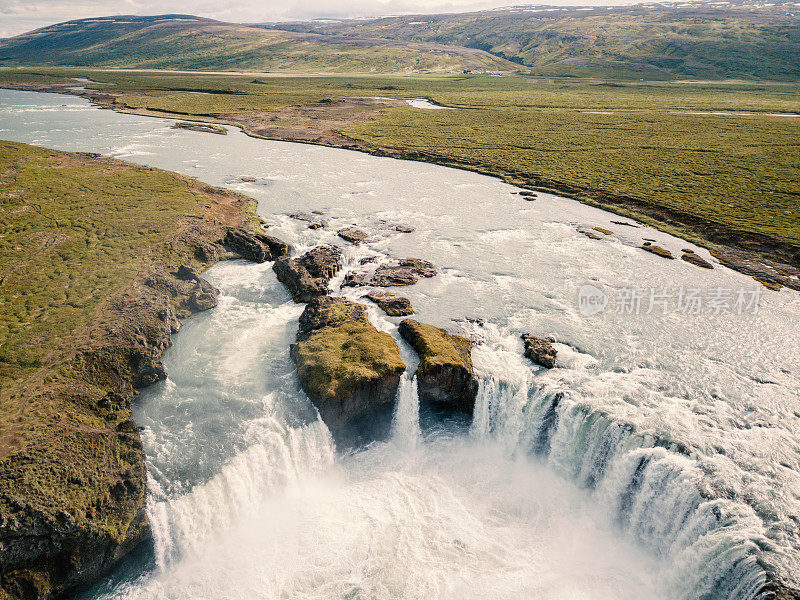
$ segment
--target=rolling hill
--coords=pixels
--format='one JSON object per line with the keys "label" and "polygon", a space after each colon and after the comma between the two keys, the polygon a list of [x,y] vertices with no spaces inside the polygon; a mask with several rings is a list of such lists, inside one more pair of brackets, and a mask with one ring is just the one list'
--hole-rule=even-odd
{"label": "rolling hill", "polygon": [[0,66],[81,66],[127,68],[314,73],[393,73],[458,72],[469,70],[510,72],[519,69],[518,65],[479,49],[425,42],[378,39],[276,30],[222,22],[186,15],[164,15],[152,17],[123,16],[76,20],[47,27],[5,40],[0,40]]}
{"label": "rolling hill", "polygon": [[539,75],[607,76],[634,79],[703,78],[747,78],[785,80],[800,80],[800,7],[793,2],[775,3],[734,1],[712,2],[654,3],[623,7],[573,7],[531,6],[464,14],[403,16],[374,19],[279,24],[265,26],[283,30],[344,36],[372,36],[401,41],[428,42],[477,48],[527,67]]}

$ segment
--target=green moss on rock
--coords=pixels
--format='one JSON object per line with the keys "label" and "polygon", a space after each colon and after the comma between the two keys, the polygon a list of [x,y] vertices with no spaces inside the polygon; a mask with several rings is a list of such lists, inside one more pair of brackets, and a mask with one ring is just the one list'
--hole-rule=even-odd
{"label": "green moss on rock", "polygon": [[343,402],[354,394],[360,387],[393,374],[402,373],[405,369],[394,339],[388,333],[378,332],[372,325],[353,322],[326,328],[314,334],[304,341],[295,344],[293,354],[298,365],[298,372],[307,392],[317,403],[330,401]]}
{"label": "green moss on rock", "polygon": [[338,442],[348,446],[387,436],[400,376],[406,369],[396,344],[391,335],[379,331],[369,322],[363,305],[342,298],[325,296],[311,300],[300,319],[297,341],[292,347],[291,354],[296,363],[301,384]]}
{"label": "green moss on rock", "polygon": [[441,328],[409,319],[400,322],[399,332],[419,354],[420,362],[417,372],[417,377],[420,400],[442,407],[455,408],[471,414],[473,410],[478,387],[471,358],[472,342],[463,336],[452,334]]}

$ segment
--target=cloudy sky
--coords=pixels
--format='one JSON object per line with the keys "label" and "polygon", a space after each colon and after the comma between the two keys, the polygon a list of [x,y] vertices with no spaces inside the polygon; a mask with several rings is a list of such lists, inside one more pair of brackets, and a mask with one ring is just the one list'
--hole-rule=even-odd
{"label": "cloudy sky", "polygon": [[[458,12],[521,4],[535,3],[530,0],[242,0],[235,2],[221,2],[217,0],[0,0],[0,37],[8,37],[46,25],[79,18],[125,14],[148,15],[170,13],[184,13],[236,22],[258,22],[333,17],[355,17],[418,13]],[[637,0],[544,0],[536,3],[565,5],[612,4],[632,3]]]}

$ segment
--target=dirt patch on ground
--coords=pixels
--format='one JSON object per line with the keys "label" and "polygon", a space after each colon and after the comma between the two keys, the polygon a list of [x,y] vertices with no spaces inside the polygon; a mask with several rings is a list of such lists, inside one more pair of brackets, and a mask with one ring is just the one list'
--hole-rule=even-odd
{"label": "dirt patch on ground", "polygon": [[320,104],[301,106],[290,106],[274,112],[224,115],[213,115],[223,122],[239,126],[247,133],[257,137],[310,143],[349,148],[368,149],[373,148],[370,144],[350,138],[340,133],[341,129],[355,123],[366,122],[378,117],[383,110],[389,106],[401,106],[403,101],[381,101],[368,99],[337,100],[327,104]]}

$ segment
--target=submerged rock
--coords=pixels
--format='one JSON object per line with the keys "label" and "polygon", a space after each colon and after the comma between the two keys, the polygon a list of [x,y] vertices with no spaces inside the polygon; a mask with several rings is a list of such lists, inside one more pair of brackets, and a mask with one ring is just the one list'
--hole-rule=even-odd
{"label": "submerged rock", "polygon": [[291,214],[290,217],[291,218],[309,223],[309,229],[318,229],[327,227],[328,222],[320,217],[320,213],[317,211],[313,211],[313,214],[303,213],[299,213]]}
{"label": "submerged rock", "polygon": [[556,362],[557,350],[551,345],[556,341],[552,338],[540,338],[524,333],[521,337],[525,346],[524,356],[528,358],[535,363],[549,369],[555,368]]}
{"label": "submerged rock", "polygon": [[362,286],[393,287],[412,285],[418,282],[421,277],[427,278],[434,277],[437,273],[433,264],[424,260],[413,258],[404,258],[379,266],[371,278],[365,273],[354,272],[349,274],[342,285],[353,287]]}
{"label": "submerged rock", "polygon": [[416,375],[420,400],[438,408],[456,409],[472,415],[478,388],[478,382],[475,376],[471,355],[472,342],[465,337],[448,333],[446,330],[410,319],[400,322],[399,331],[402,336],[415,350],[419,356],[420,362]]}
{"label": "submerged rock", "polygon": [[604,237],[593,231],[580,229],[579,232],[586,236],[587,237],[594,240],[600,240]]}
{"label": "submerged rock", "polygon": [[407,298],[397,296],[389,292],[380,292],[376,291],[368,294],[365,297],[376,304],[389,316],[408,316],[414,313],[411,303]]}
{"label": "submerged rock", "polygon": [[343,298],[326,296],[311,300],[300,318],[297,342],[291,346],[291,355],[295,362],[302,387],[316,407],[338,444],[346,446],[357,445],[388,437],[399,382],[405,367],[394,339],[388,334],[377,330],[367,319],[365,306]]}
{"label": "submerged rock", "polygon": [[641,246],[641,249],[659,256],[669,259],[674,259],[674,257],[670,251],[660,246],[650,243],[646,243]]}
{"label": "submerged rock", "polygon": [[192,131],[222,135],[226,135],[228,130],[224,127],[208,123],[194,122],[178,122],[172,126],[172,129],[183,129]]}
{"label": "submerged rock", "polygon": [[613,233],[612,231],[605,228],[598,226],[596,226],[592,228],[593,230],[603,234],[604,235],[612,235]]}
{"label": "submerged rock", "polygon": [[341,267],[341,250],[335,247],[323,245],[315,248],[298,258],[292,259],[284,257],[276,260],[273,267],[278,279],[287,286],[295,302],[309,302],[315,298],[327,295],[329,291],[328,286],[331,279],[337,274]]}
{"label": "submerged rock", "polygon": [[682,260],[703,268],[710,269],[714,268],[712,264],[704,259],[693,251],[684,249],[683,251],[684,253],[681,257]]}
{"label": "submerged rock", "polygon": [[402,224],[394,224],[390,225],[390,229],[397,232],[402,233],[412,233],[417,230],[414,227]]}
{"label": "submerged rock", "polygon": [[249,232],[243,229],[230,229],[226,234],[223,244],[245,259],[260,263],[273,260],[289,254],[291,247],[283,241],[268,235]]}
{"label": "submerged rock", "polygon": [[361,230],[354,227],[349,227],[341,229],[337,232],[338,236],[343,239],[354,244],[354,245],[358,245],[368,237],[368,234]]}

